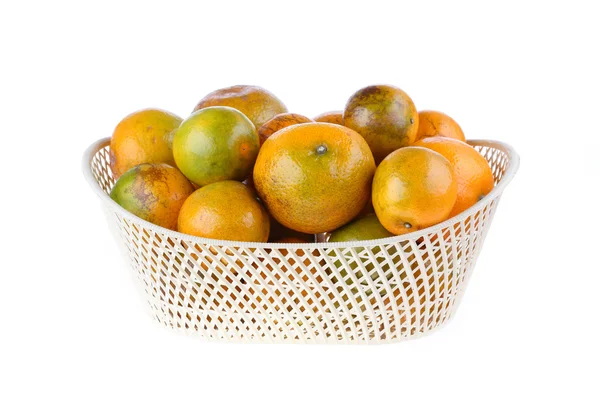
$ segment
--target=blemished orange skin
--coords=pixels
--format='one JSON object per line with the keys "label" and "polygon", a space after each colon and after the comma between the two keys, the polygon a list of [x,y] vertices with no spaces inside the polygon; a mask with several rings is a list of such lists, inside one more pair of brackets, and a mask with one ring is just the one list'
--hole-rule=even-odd
{"label": "blemished orange skin", "polygon": [[450,214],[450,218],[458,214],[472,206],[490,192],[494,186],[494,180],[492,170],[484,157],[468,144],[454,139],[442,137],[431,137],[418,141],[415,145],[433,150],[445,157],[451,163],[458,186],[458,193],[457,200]]}
{"label": "blemished orange skin", "polygon": [[264,208],[258,201],[250,189],[239,181],[222,181],[207,185],[195,191],[185,202],[180,210],[178,222],[178,231],[183,233],[206,238],[248,242],[266,242],[269,235],[269,216]]}
{"label": "blemished orange skin", "polygon": [[454,176],[453,168],[449,161],[440,154],[421,147],[407,147],[395,151],[386,157],[378,167],[373,182],[373,205],[377,216],[382,225],[389,231],[398,235],[429,227],[443,221],[449,217],[457,198],[457,181]]}
{"label": "blemished orange skin", "polygon": [[322,113],[315,117],[314,116],[314,121],[316,122],[320,122],[331,123],[344,126],[343,119],[343,111],[339,110],[341,111],[331,111]]}
{"label": "blemished orange skin", "polygon": [[216,90],[205,96],[195,107],[193,111],[212,106],[228,106],[237,109],[246,115],[253,123],[257,129],[266,122],[278,114],[289,112],[284,103],[273,94],[265,89],[258,86],[246,85],[237,85]]}
{"label": "blemished orange skin", "polygon": [[145,163],[166,163],[175,167],[172,151],[172,133],[182,122],[182,118],[163,110],[150,108],[131,113],[118,123],[111,138],[110,149],[110,165],[115,178],[119,177],[134,166]]}
{"label": "blemished orange skin", "polygon": [[369,145],[378,164],[389,154],[395,150],[413,144],[418,130],[419,120],[417,110],[411,98],[403,91],[397,87],[386,85],[375,85],[366,87],[355,92],[347,102],[343,115],[343,124],[347,127],[354,130],[363,136]]}
{"label": "blemished orange skin", "polygon": [[348,128],[328,123],[307,123],[283,128],[263,144],[255,165],[253,174],[255,186],[261,198],[273,217],[283,225],[296,231],[312,234],[329,231],[338,228],[353,219],[365,206],[368,200],[372,179],[375,169],[374,160],[366,142],[360,135]]}
{"label": "blemished orange skin", "polygon": [[131,169],[121,176],[111,191],[110,197],[128,211],[145,220],[168,229],[176,230],[178,215],[183,203],[194,190],[191,184],[179,170],[167,164],[141,164]]}
{"label": "blemished orange skin", "polygon": [[419,118],[419,123],[417,135],[415,141],[423,139],[427,137],[436,137],[438,136],[452,138],[465,142],[466,140],[465,136],[459,124],[449,116],[441,112],[428,110],[418,112]]}
{"label": "blemished orange skin", "polygon": [[309,118],[299,114],[291,113],[283,113],[275,116],[258,128],[258,133],[261,145],[272,135],[276,132],[286,127],[298,124],[310,122],[315,122]]}

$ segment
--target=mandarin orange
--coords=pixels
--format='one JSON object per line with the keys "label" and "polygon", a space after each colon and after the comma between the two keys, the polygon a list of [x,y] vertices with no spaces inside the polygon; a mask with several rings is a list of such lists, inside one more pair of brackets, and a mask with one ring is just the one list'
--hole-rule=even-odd
{"label": "mandarin orange", "polygon": [[348,101],[344,110],[343,119],[344,125],[354,130],[363,136],[371,148],[376,162],[380,162],[390,153],[399,148],[412,145],[417,133],[419,120],[416,107],[410,97],[403,91],[397,87],[386,85],[377,85],[363,88],[353,94]]}
{"label": "mandarin orange", "polygon": [[140,164],[129,170],[118,179],[110,193],[110,197],[126,210],[147,221],[168,229],[176,230],[178,214],[187,197],[192,194],[193,188],[191,184],[179,170],[167,164]]}
{"label": "mandarin orange", "polygon": [[484,157],[468,144],[454,139],[442,137],[432,137],[421,140],[414,145],[417,146],[427,148],[437,152],[446,158],[452,166],[458,187],[458,194],[456,202],[449,216],[455,216],[473,205],[491,191],[494,186],[494,178],[490,167]]}
{"label": "mandarin orange", "polygon": [[333,230],[352,220],[365,206],[369,198],[371,183],[375,168],[373,157],[366,142],[359,134],[348,128],[328,123],[306,123],[291,126],[279,131],[263,144],[254,168],[253,177],[257,191],[270,212],[282,225],[300,232],[312,234]]}
{"label": "mandarin orange", "polygon": [[450,215],[457,198],[457,182],[450,162],[439,153],[420,147],[407,147],[395,151],[386,157],[378,167],[373,182],[373,205],[377,216],[382,225],[389,231],[397,235],[429,227],[445,220]]}
{"label": "mandarin orange", "polygon": [[134,166],[145,163],[166,163],[175,167],[171,146],[173,134],[172,133],[182,122],[181,118],[164,110],[156,109],[145,109],[130,114],[120,121],[116,127],[111,138],[110,149],[110,165],[115,178],[119,177]]}
{"label": "mandarin orange", "polygon": [[178,230],[183,233],[206,238],[225,240],[253,242],[266,242],[269,235],[269,217],[266,211],[248,187],[237,181],[221,181],[204,186],[190,195],[181,208],[178,220]]}
{"label": "mandarin orange", "polygon": [[228,106],[237,109],[247,116],[253,123],[257,129],[267,121],[277,115],[288,111],[284,103],[273,94],[265,89],[258,86],[246,85],[237,85],[216,90],[205,96],[195,107],[193,111],[212,106]]}

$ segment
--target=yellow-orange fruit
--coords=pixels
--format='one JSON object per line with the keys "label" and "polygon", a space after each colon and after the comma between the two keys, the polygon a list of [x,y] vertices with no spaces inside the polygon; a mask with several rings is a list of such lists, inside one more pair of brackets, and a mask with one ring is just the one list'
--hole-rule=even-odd
{"label": "yellow-orange fruit", "polygon": [[131,113],[118,123],[111,138],[110,151],[110,160],[111,168],[115,178],[119,177],[134,166],[145,163],[165,163],[175,166],[171,147],[173,131],[179,126],[182,121],[180,117],[163,110],[150,108]]}
{"label": "yellow-orange fruit", "polygon": [[352,130],[341,126],[325,123],[306,123],[285,128],[274,135],[263,144],[254,168],[253,177],[257,191],[273,217],[286,227],[297,231],[311,234],[329,231],[338,228],[353,219],[364,207],[368,201],[372,178],[375,168],[373,157],[364,139]]}
{"label": "yellow-orange fruit", "polygon": [[471,146],[463,142],[454,139],[442,137],[433,137],[420,140],[415,145],[433,150],[445,157],[451,164],[458,187],[458,193],[456,202],[450,214],[450,217],[455,216],[473,205],[491,191],[494,186],[494,178],[490,167],[484,157],[480,154]]}
{"label": "yellow-orange fruit", "polygon": [[253,242],[266,242],[269,235],[269,217],[266,211],[254,196],[253,192],[245,185],[237,181],[222,181],[207,185],[195,191],[185,202],[181,208],[178,221],[178,230],[183,233],[206,238],[225,240]]}
{"label": "yellow-orange fruit", "polygon": [[432,226],[447,219],[457,199],[457,184],[452,167],[449,161],[437,152],[419,147],[408,147],[397,150],[384,159],[377,169],[373,182],[372,195],[374,209],[381,224],[389,231],[398,235]]}

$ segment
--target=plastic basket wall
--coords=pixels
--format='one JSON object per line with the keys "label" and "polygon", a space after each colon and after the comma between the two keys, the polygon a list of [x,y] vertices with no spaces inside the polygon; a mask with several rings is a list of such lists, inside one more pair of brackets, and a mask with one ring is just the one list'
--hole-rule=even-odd
{"label": "plastic basket wall", "polygon": [[419,232],[374,241],[308,244],[243,243],[202,239],[167,230],[142,220],[118,206],[108,195],[114,183],[109,164],[109,139],[104,139],[90,146],[84,157],[84,174],[103,201],[109,225],[138,281],[152,316],[164,326],[209,340],[285,343],[388,343],[424,335],[445,324],[455,313],[476,261],[502,192],[518,168],[518,158],[510,146],[492,141],[470,141],[490,163],[496,182],[494,190],[473,207],[450,220]]}

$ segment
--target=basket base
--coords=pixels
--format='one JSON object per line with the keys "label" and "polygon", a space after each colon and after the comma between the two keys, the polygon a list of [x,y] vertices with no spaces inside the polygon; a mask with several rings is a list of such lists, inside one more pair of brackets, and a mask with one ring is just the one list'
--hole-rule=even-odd
{"label": "basket base", "polygon": [[[160,300],[148,300],[149,309],[155,322],[180,334],[210,341],[246,343],[292,344],[388,344],[421,337],[436,331],[447,324],[453,316],[452,312],[440,312],[437,316],[433,313],[427,316],[421,314],[420,323],[416,323],[417,315],[413,315],[410,322],[402,311],[397,314],[386,312],[372,319],[358,316],[351,322],[342,314],[309,315],[250,313],[225,313],[221,310],[208,311],[167,304]],[[446,301],[441,301],[430,306],[439,310],[456,310],[456,296]]]}

